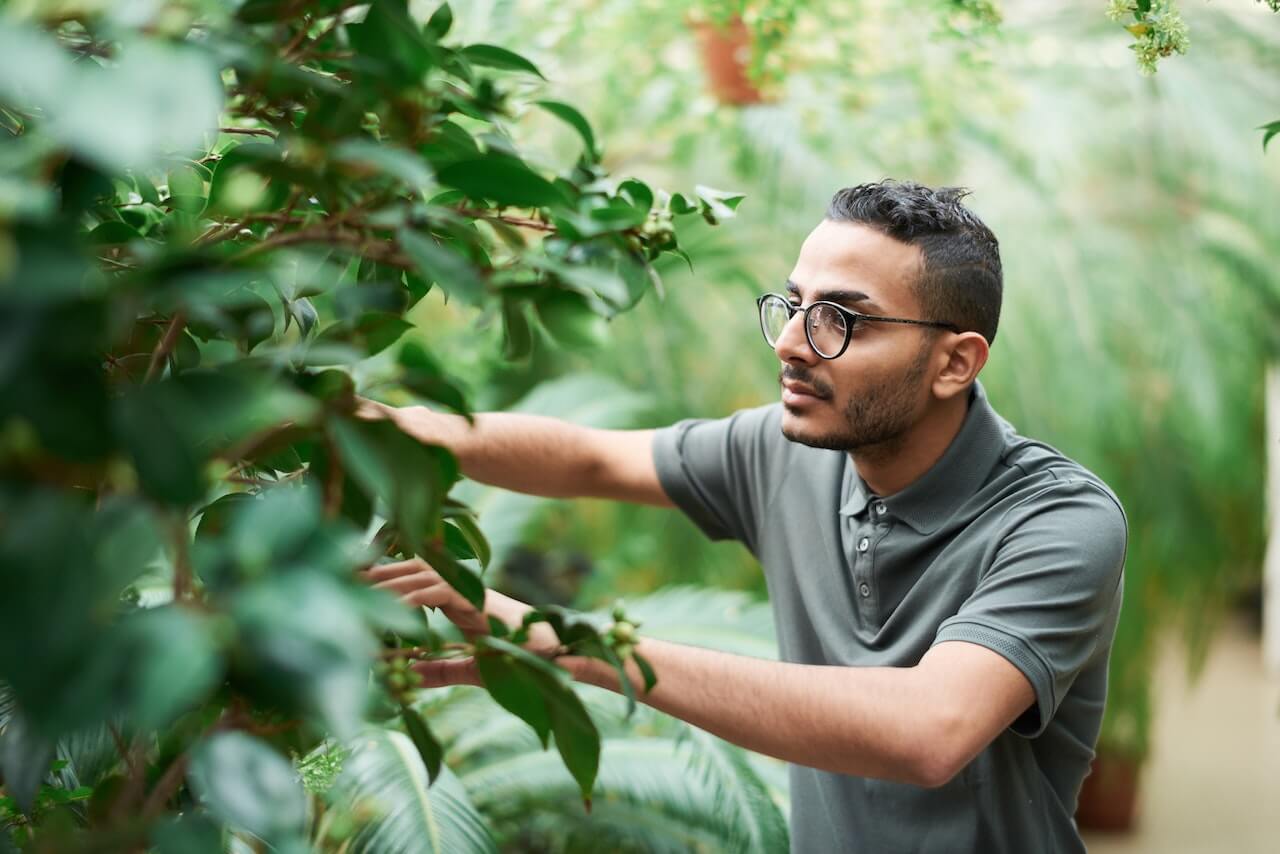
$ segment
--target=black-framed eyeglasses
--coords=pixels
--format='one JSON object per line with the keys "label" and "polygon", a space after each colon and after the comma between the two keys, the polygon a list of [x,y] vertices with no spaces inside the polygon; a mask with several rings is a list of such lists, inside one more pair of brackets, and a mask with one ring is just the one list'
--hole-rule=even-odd
{"label": "black-framed eyeglasses", "polygon": [[784,295],[768,292],[757,299],[761,329],[769,346],[774,348],[785,326],[797,312],[804,312],[804,329],[807,341],[817,355],[828,360],[837,358],[845,351],[858,324],[868,322],[881,322],[906,324],[946,329],[953,332],[960,332],[959,328],[953,324],[945,322],[897,318],[863,314],[829,301],[816,301],[803,308],[790,302]]}

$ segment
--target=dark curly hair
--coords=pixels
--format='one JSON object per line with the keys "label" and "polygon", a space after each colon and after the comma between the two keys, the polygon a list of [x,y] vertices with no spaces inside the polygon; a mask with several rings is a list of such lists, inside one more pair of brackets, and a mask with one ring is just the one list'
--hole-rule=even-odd
{"label": "dark curly hair", "polygon": [[921,248],[923,259],[922,268],[914,288],[925,318],[953,323],[963,331],[978,331],[990,344],[996,336],[1002,298],[1002,270],[997,239],[988,227],[960,202],[969,192],[957,187],[930,188],[916,183],[887,179],[879,182],[840,189],[832,198],[825,217],[832,221],[864,224],[900,241]]}

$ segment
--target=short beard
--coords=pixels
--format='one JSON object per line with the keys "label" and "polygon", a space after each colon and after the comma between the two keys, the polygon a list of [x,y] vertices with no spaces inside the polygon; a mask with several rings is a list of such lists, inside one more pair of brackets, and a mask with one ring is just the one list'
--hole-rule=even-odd
{"label": "short beard", "polygon": [[[844,408],[845,428],[821,436],[805,436],[783,429],[784,436],[788,439],[810,447],[847,452],[868,460],[889,459],[897,454],[914,422],[913,416],[918,385],[926,373],[931,349],[926,342],[902,378],[883,380],[850,399]],[[784,368],[781,376],[807,382],[804,371]]]}

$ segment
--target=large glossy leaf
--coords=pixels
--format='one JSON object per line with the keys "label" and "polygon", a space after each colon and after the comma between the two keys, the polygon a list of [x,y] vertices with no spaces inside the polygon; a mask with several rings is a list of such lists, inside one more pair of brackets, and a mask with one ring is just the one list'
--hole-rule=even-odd
{"label": "large glossy leaf", "polygon": [[418,751],[406,735],[394,731],[374,731],[360,737],[351,744],[352,750],[330,795],[350,805],[358,804],[373,811],[376,816],[356,837],[352,850],[371,854],[467,854],[497,851],[484,821],[472,804],[466,791],[448,767],[442,767],[439,777],[431,784]]}
{"label": "large glossy leaf", "polygon": [[6,21],[0,23],[0,90],[6,101],[43,112],[43,131],[95,163],[111,169],[154,165],[163,154],[200,145],[203,135],[215,127],[223,98],[216,70],[205,53],[156,40],[127,40],[117,46],[116,61],[106,66],[93,62],[76,62],[45,32]]}
{"label": "large glossy leaf", "polygon": [[160,728],[201,700],[210,692],[222,674],[222,666],[212,621],[200,613],[170,605],[138,612],[125,618],[115,633],[116,657],[126,666],[121,679],[128,698],[130,720],[145,728]]}
{"label": "large glossy leaf", "polygon": [[447,294],[469,304],[478,304],[484,295],[484,281],[474,266],[456,251],[438,242],[433,238],[404,227],[398,233],[398,240],[417,268],[424,280],[438,284]]}
{"label": "large glossy leaf", "polygon": [[555,185],[535,172],[526,164],[514,158],[490,153],[483,157],[455,162],[441,169],[437,175],[440,183],[460,190],[472,199],[493,201],[499,204],[526,207],[537,207],[563,205],[567,200]]}
{"label": "large glossy leaf", "polygon": [[536,104],[569,125],[579,134],[584,144],[584,154],[586,159],[593,162],[599,159],[599,152],[594,133],[589,123],[579,110],[569,104],[552,100],[539,100]]}
{"label": "large glossy leaf", "polygon": [[11,713],[0,735],[0,770],[3,774],[6,790],[23,812],[30,813],[41,782],[48,772],[55,753],[55,744],[53,739],[33,728],[20,710]]}
{"label": "large glossy leaf", "polygon": [[345,465],[353,478],[371,495],[383,500],[406,546],[416,553],[423,549],[429,537],[434,537],[439,528],[441,507],[444,496],[458,476],[456,460],[442,448],[425,445],[410,437],[388,422],[366,422],[336,417],[329,424]]}
{"label": "large glossy leaf", "polygon": [[360,609],[337,581],[316,573],[295,573],[262,581],[237,595],[231,605],[240,643],[237,658],[241,675],[260,698],[308,715],[341,738],[355,732],[363,719],[368,693],[368,673],[377,645],[361,617]]}
{"label": "large glossy leaf", "polygon": [[533,74],[539,77],[544,77],[534,64],[525,58],[507,49],[488,44],[472,44],[463,48],[461,53],[472,65],[479,65],[508,70],[522,71]]}
{"label": "large glossy leaf", "polygon": [[300,778],[290,762],[259,739],[242,732],[217,732],[199,744],[194,751],[188,773],[188,780],[201,803],[228,825],[246,831],[267,841],[286,839],[296,836],[305,825],[307,805]]}

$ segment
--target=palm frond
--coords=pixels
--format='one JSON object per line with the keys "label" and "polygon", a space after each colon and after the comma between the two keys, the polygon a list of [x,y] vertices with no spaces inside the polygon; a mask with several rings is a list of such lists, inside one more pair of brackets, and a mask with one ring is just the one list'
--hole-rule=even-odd
{"label": "palm frond", "polygon": [[775,630],[770,606],[742,592],[690,586],[667,587],[647,596],[626,600],[626,612],[640,622],[642,635],[754,657],[777,659]]}
{"label": "palm frond", "polygon": [[429,786],[426,770],[416,748],[406,735],[393,731],[372,731],[356,740],[331,793],[338,803],[367,805],[378,814],[357,834],[351,851],[373,854],[463,854],[497,851],[485,822],[472,803],[467,792],[448,768],[443,768],[435,782]]}

